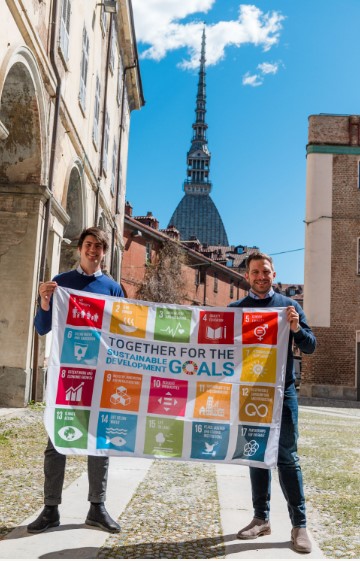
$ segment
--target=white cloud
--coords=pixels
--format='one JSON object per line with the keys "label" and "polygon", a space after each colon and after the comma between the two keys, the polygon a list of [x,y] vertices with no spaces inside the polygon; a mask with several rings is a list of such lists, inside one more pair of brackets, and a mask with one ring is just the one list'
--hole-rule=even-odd
{"label": "white cloud", "polygon": [[257,87],[262,85],[263,83],[263,78],[257,74],[255,74],[251,75],[249,71],[243,76],[242,83],[244,86],[249,85],[247,86]]}
{"label": "white cloud", "polygon": [[266,63],[266,62],[258,65],[257,67],[261,72],[261,73],[265,75],[268,74],[275,74],[278,72],[279,68],[279,63]]}
{"label": "white cloud", "polygon": [[[183,68],[198,68],[200,53],[201,34],[204,24],[202,20],[214,5],[216,0],[133,0],[133,4],[136,34],[138,42],[146,46],[145,50],[140,49],[141,57],[159,61],[165,57],[168,52],[183,48],[187,49],[189,57],[180,64]],[[264,51],[268,51],[272,46],[278,43],[284,17],[281,13],[276,11],[264,13],[254,5],[239,4],[238,19],[226,21],[220,21],[206,26],[206,57],[208,66],[216,64],[225,57],[225,49],[229,46],[239,47],[245,44],[250,44],[261,47]]]}

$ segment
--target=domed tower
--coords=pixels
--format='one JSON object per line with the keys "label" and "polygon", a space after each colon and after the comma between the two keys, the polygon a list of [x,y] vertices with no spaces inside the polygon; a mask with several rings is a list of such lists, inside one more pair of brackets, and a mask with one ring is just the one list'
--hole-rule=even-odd
{"label": "domed tower", "polygon": [[187,177],[184,182],[184,188],[185,194],[176,208],[169,222],[168,226],[175,226],[179,231],[183,241],[196,238],[203,244],[228,246],[228,238],[220,215],[216,206],[210,196],[212,185],[209,178],[211,155],[209,151],[206,133],[208,126],[205,119],[206,113],[206,87],[205,56],[206,36],[204,27],[202,38],[200,65],[196,102],[196,119],[192,126],[193,130],[193,135],[190,149],[187,154]]}

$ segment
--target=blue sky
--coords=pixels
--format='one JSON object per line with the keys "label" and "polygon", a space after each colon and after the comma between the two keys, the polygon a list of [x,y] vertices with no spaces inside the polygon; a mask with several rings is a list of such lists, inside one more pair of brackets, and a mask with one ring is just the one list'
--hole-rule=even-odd
{"label": "blue sky", "polygon": [[212,156],[210,174],[213,187],[211,195],[222,217],[230,244],[256,246],[265,252],[273,255],[278,281],[285,283],[304,283],[306,156],[308,116],[319,113],[360,114],[360,87],[359,42],[360,0],[261,0],[248,5],[235,0],[132,0],[144,93],[146,104],[143,110],[132,112],[131,123],[126,199],[132,203],[134,216],[143,215],[150,211],[158,218],[161,228],[166,228],[173,212],[183,195],[182,185],[186,175],[186,154],[190,146],[194,119],[202,23],[207,25],[207,105],[208,145]]}

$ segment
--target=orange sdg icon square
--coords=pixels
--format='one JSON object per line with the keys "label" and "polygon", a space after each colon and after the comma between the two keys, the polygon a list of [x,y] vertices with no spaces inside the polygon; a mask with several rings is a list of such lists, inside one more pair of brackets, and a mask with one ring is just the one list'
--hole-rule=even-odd
{"label": "orange sdg icon square", "polygon": [[242,322],[242,340],[243,344],[255,344],[276,345],[277,343],[278,327],[278,312],[266,312],[258,311],[248,312],[244,311]]}
{"label": "orange sdg icon square", "polygon": [[114,409],[124,411],[138,411],[142,384],[142,376],[137,374],[133,374],[121,372],[109,371],[105,371],[101,399],[101,408]]}
{"label": "orange sdg icon square", "polygon": [[122,302],[115,302],[113,305],[110,326],[110,331],[113,333],[119,334],[131,337],[145,338],[148,313],[149,308],[146,306]]}
{"label": "orange sdg icon square", "polygon": [[196,384],[196,397],[194,411],[194,417],[201,419],[209,419],[230,420],[230,408],[232,384],[204,382],[200,382]]}

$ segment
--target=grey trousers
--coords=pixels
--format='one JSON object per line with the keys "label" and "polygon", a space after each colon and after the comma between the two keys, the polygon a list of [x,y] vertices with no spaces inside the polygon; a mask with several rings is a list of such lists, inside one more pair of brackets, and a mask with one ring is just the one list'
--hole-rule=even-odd
{"label": "grey trousers", "polygon": [[[45,476],[44,487],[44,504],[50,506],[61,504],[61,499],[65,473],[66,460],[66,456],[56,451],[50,439],[44,453],[44,472]],[[88,472],[89,488],[88,501],[95,503],[100,503],[105,502],[109,462],[109,457],[88,456]]]}

